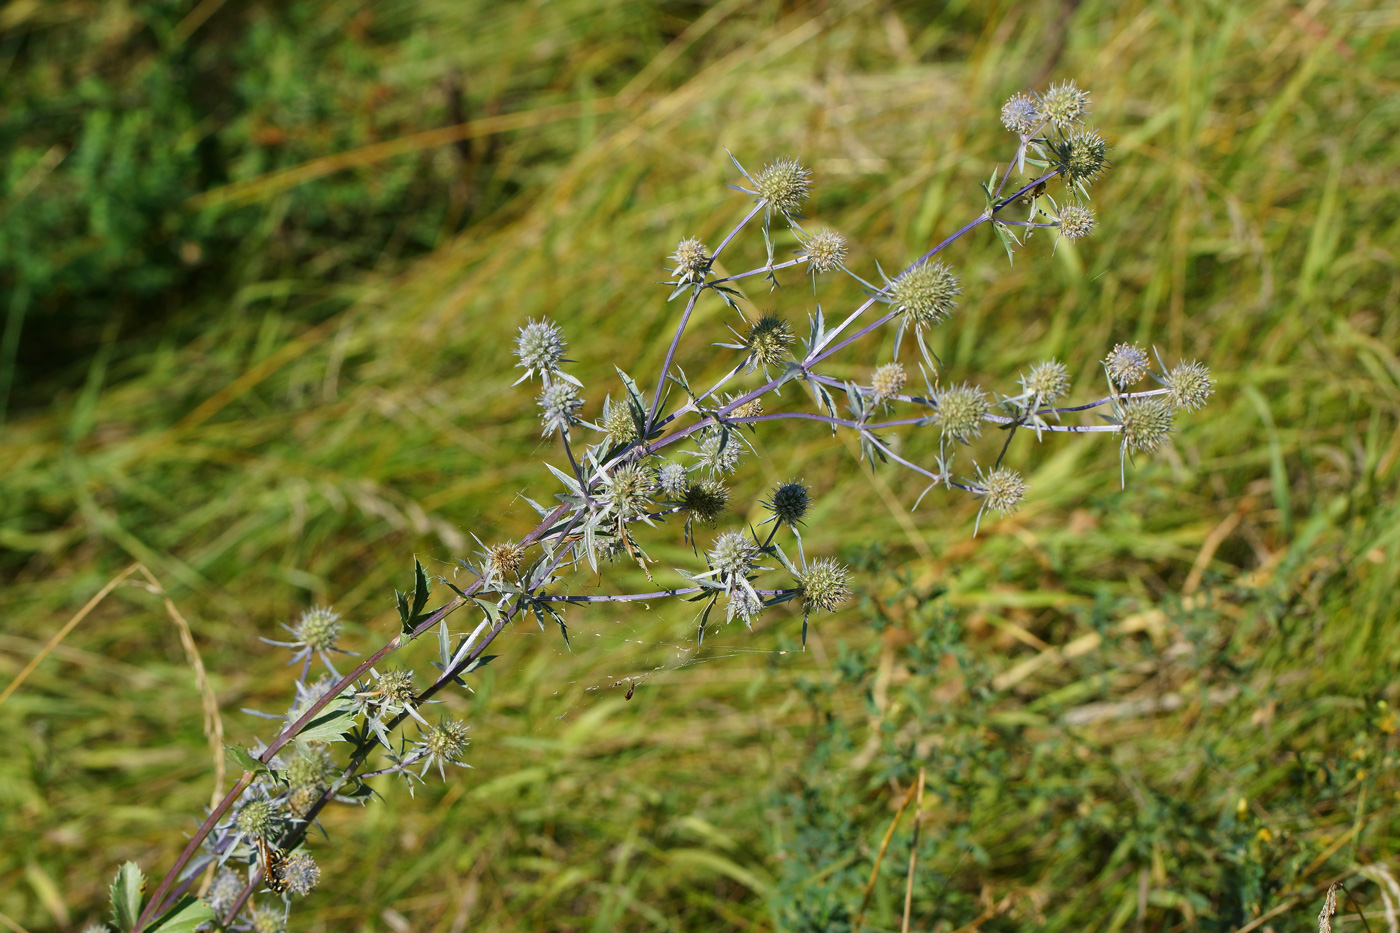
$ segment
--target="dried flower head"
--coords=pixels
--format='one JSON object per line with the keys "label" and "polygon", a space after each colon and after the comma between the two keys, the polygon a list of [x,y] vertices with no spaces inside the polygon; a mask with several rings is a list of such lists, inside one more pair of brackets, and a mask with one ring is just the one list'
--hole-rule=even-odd
{"label": "dried flower head", "polygon": [[605,400],[602,424],[607,436],[607,440],[610,445],[625,444],[636,440],[638,433],[631,408],[626,402],[614,402],[610,397]]}
{"label": "dried flower head", "polygon": [[516,345],[517,366],[526,370],[521,379],[527,379],[538,373],[547,383],[550,375],[558,370],[567,346],[561,328],[551,320],[529,321],[519,330]]}
{"label": "dried flower head", "polygon": [[305,851],[298,851],[284,858],[281,864],[279,873],[280,881],[291,894],[304,896],[312,892],[319,883],[320,871],[313,857]]}
{"label": "dried flower head", "polygon": [[1116,345],[1103,362],[1110,380],[1119,388],[1127,388],[1139,382],[1146,374],[1150,365],[1149,357],[1144,349],[1133,344],[1121,343]]}
{"label": "dried flower head", "polygon": [[1079,89],[1072,80],[1053,85],[1040,98],[1040,110],[1051,125],[1063,133],[1087,115],[1090,99],[1088,92]]}
{"label": "dried flower head", "polygon": [[764,368],[766,373],[768,366],[775,366],[785,361],[788,357],[788,349],[795,339],[792,330],[785,320],[775,315],[765,314],[752,324],[744,341],[750,364],[756,364]]}
{"label": "dried flower head", "polygon": [[1024,392],[1032,397],[1031,407],[1037,407],[1042,404],[1052,404],[1068,394],[1070,387],[1070,377],[1067,367],[1058,360],[1048,360],[1033,365],[1029,373],[1021,376],[1020,383]]}
{"label": "dried flower head", "polygon": [[1093,231],[1096,223],[1094,212],[1080,205],[1074,204],[1067,204],[1061,209],[1059,219],[1059,232],[1067,240],[1074,241],[1090,235]]}
{"label": "dried flower head", "polygon": [[1128,399],[1119,409],[1119,419],[1121,423],[1122,445],[1125,452],[1148,453],[1157,450],[1168,436],[1173,428],[1174,410],[1171,404],[1160,397]]}
{"label": "dried flower head", "polygon": [[673,499],[679,498],[687,489],[688,481],[687,471],[681,464],[671,461],[667,461],[661,465],[658,471],[658,485],[663,495]]}
{"label": "dried flower head", "polygon": [[721,579],[729,579],[746,576],[751,570],[759,552],[758,546],[748,535],[741,531],[727,531],[717,537],[707,555],[710,566],[718,571]]}
{"label": "dried flower head", "polygon": [[1017,93],[1007,100],[1001,110],[1001,121],[1006,129],[1021,136],[1030,135],[1043,121],[1036,99],[1024,93]]}
{"label": "dried flower head", "polygon": [[492,582],[516,577],[524,563],[525,549],[515,542],[508,541],[490,546],[486,552],[486,577]]}
{"label": "dried flower head", "polygon": [[775,520],[782,524],[794,526],[802,521],[809,509],[812,501],[808,487],[796,480],[781,484],[774,490],[771,500],[763,504],[773,513],[769,520]]}
{"label": "dried flower head", "polygon": [[1181,363],[1171,370],[1166,379],[1166,383],[1169,390],[1168,397],[1174,406],[1193,411],[1203,407],[1207,400],[1214,392],[1215,383],[1205,365],[1195,361]]}
{"label": "dried flower head", "polygon": [[991,403],[986,393],[980,387],[963,385],[946,388],[935,397],[936,409],[933,415],[933,421],[941,426],[943,433],[962,443],[967,443],[981,436],[983,420],[990,412]]}
{"label": "dried flower head", "polygon": [[796,211],[811,193],[811,172],[795,159],[781,158],[763,168],[752,180],[759,196],[766,206],[788,215]]}
{"label": "dried flower head", "polygon": [[809,263],[809,268],[816,274],[824,273],[842,266],[847,254],[847,244],[845,238],[838,233],[828,228],[822,228],[815,232],[803,245],[802,255],[806,257]]}
{"label": "dried flower head", "polygon": [[566,431],[570,427],[580,423],[579,415],[583,404],[578,387],[571,383],[562,381],[548,384],[537,399],[543,431],[542,436],[548,436],[557,431]]}
{"label": "dried flower head", "polygon": [[702,282],[710,268],[711,260],[703,243],[698,238],[688,238],[680,241],[672,258],[675,264],[672,272],[680,282],[695,284]]}
{"label": "dried flower head", "polygon": [[1082,192],[1086,190],[1089,184],[1105,171],[1109,164],[1106,155],[1108,148],[1106,141],[1094,130],[1086,128],[1052,145],[1056,156],[1056,165],[1065,181],[1070,187]]}
{"label": "dried flower head", "polygon": [[756,417],[763,414],[764,410],[761,397],[756,397],[734,408],[731,415],[735,418],[745,418]]}
{"label": "dried flower head", "polygon": [[682,506],[693,518],[707,524],[712,524],[727,510],[728,492],[722,484],[713,480],[704,480],[688,487],[683,493]]}
{"label": "dried flower head", "polygon": [[876,399],[883,401],[893,398],[901,392],[906,382],[906,373],[901,363],[891,362],[877,366],[872,375],[872,391]]}
{"label": "dried flower head", "polygon": [[849,569],[832,559],[823,558],[817,560],[798,573],[797,582],[805,610],[832,611],[851,596],[851,575]]}
{"label": "dried flower head", "polygon": [[939,260],[917,264],[898,276],[889,287],[889,293],[894,304],[920,329],[936,325],[945,320],[956,306],[956,296],[960,293],[959,278],[950,268]]}

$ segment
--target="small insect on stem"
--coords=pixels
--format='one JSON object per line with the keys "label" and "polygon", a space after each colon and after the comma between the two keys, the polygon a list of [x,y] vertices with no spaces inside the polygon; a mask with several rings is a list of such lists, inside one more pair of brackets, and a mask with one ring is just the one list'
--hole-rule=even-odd
{"label": "small insect on stem", "polygon": [[257,844],[263,876],[263,880],[267,887],[275,893],[282,894],[287,893],[288,885],[284,875],[286,856],[285,851],[270,845],[265,838],[257,837]]}

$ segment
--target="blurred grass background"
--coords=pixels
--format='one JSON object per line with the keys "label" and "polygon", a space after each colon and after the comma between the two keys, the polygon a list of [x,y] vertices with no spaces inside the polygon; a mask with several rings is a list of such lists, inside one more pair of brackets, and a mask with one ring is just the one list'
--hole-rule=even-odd
{"label": "blurred grass background", "polygon": [[[821,496],[803,542],[856,564],[861,597],[796,648],[799,619],[776,611],[755,634],[729,629],[695,647],[689,605],[573,612],[573,649],[527,622],[505,635],[476,692],[446,706],[474,723],[473,771],[360,810],[333,809],[313,845],[325,883],[292,917],[300,930],[848,929],[893,810],[922,765],[928,775],[912,915],[916,929],[1308,929],[1329,879],[1391,859],[1397,825],[1396,726],[1400,320],[1395,311],[1400,221],[1400,16],[1387,7],[1339,2],[934,4],[862,2],[289,2],[12,0],[0,6],[0,292],[5,302],[0,354],[0,668],[6,682],[85,601],[134,560],[149,567],[190,622],[233,743],[271,735],[241,708],[283,709],[292,682],[281,651],[260,643],[311,603],[330,602],[351,621],[352,647],[373,650],[395,630],[391,588],[406,586],[414,554],[440,574],[473,545],[526,532],[533,512],[515,496],[551,497],[530,391],[511,387],[508,353],[517,325],[548,314],[564,325],[596,411],[616,363],[652,381],[675,316],[655,281],[681,236],[716,242],[745,209],[725,147],[752,168],[786,154],[808,162],[818,183],[809,215],[853,239],[853,269],[897,268],[982,209],[977,184],[1014,149],[996,116],[1009,93],[1070,77],[1089,90],[1117,166],[1093,192],[1101,231],[1075,249],[1037,237],[1012,265],[988,236],[953,247],[967,299],[934,343],[951,377],[1009,393],[1018,370],[1051,354],[1068,362],[1080,397],[1098,393],[1100,357],[1122,339],[1209,363],[1221,382],[1210,408],[1184,417],[1173,449],[1135,464],[1121,491],[1108,439],[1019,441],[1010,457],[1032,482],[1029,507],[970,536],[975,503],[931,493],[889,467],[869,473],[821,430],[760,431],[733,518],[753,519],[770,482],[802,475]],[[122,859],[160,876],[207,805],[215,775],[190,668],[159,598],[127,586],[99,605],[0,711],[0,911],[11,929],[73,929],[105,912],[105,886]],[[906,816],[876,884],[864,929],[898,929],[910,847]],[[691,377],[719,371],[726,310],[705,301],[681,360]],[[815,299],[796,276],[751,298],[801,326]],[[654,538],[661,568],[693,561],[671,528]],[[762,262],[762,243],[748,236],[724,256],[727,272]],[[1383,876],[1348,881],[1359,903],[1380,910]],[[859,291],[827,280],[819,296],[830,317]],[[861,379],[889,344],[837,364]]]}

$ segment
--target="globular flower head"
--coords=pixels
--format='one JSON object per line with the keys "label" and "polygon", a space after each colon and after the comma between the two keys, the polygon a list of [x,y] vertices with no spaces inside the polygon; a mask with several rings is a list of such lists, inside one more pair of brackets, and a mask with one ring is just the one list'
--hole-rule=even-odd
{"label": "globular flower head", "polygon": [[800,523],[807,513],[812,501],[808,487],[796,480],[781,484],[774,490],[771,500],[764,505],[772,512],[772,520],[792,526]]}
{"label": "globular flower head", "polygon": [[1119,419],[1121,423],[1122,445],[1125,452],[1150,453],[1158,449],[1173,429],[1174,409],[1170,403],[1160,397],[1153,397],[1129,399],[1118,408]]}
{"label": "globular flower head", "polygon": [[1150,365],[1149,357],[1144,349],[1133,344],[1121,343],[1116,345],[1103,362],[1109,377],[1113,384],[1119,388],[1127,388],[1139,382],[1146,374]]}
{"label": "globular flower head", "polygon": [[745,418],[756,417],[763,414],[764,410],[761,397],[756,397],[746,402],[735,407],[731,413],[734,418]]}
{"label": "globular flower head", "polygon": [[1004,515],[1015,511],[1025,497],[1028,486],[1018,472],[1004,468],[997,468],[980,478],[978,493],[984,497],[984,507]]}
{"label": "globular flower head", "polygon": [[699,463],[712,478],[733,473],[737,467],[742,451],[742,442],[734,432],[715,430],[706,434],[700,442],[696,453]]}
{"label": "globular flower head", "polygon": [[441,776],[445,777],[444,765],[448,764],[465,767],[462,760],[470,740],[468,736],[469,726],[463,721],[444,717],[436,724],[421,732],[420,738],[416,745],[421,752],[424,762],[423,774],[433,765],[437,766]]}
{"label": "globular flower head", "polygon": [[936,409],[933,415],[934,422],[942,427],[942,432],[963,444],[980,437],[984,418],[990,413],[991,407],[990,399],[980,387],[961,385],[947,388],[936,395]]}
{"label": "globular flower head", "polygon": [[763,609],[762,599],[749,587],[744,585],[734,585],[727,590],[726,621],[731,621],[737,617],[751,627],[751,622]]}
{"label": "globular flower head", "polygon": [[396,708],[413,704],[416,696],[416,689],[414,684],[412,671],[399,667],[388,669],[382,674],[370,669],[377,681],[373,694],[378,697],[384,706]]}
{"label": "globular flower head", "polygon": [[821,558],[809,565],[797,574],[797,581],[805,611],[832,611],[851,596],[851,575],[849,569],[831,558]]}
{"label": "globular flower head", "polygon": [[698,238],[688,238],[680,241],[672,258],[675,264],[672,271],[679,282],[695,284],[703,281],[710,268],[711,260],[703,243]]}
{"label": "globular flower head", "polygon": [[1067,204],[1061,209],[1059,219],[1059,229],[1061,236],[1070,241],[1074,241],[1090,235],[1093,231],[1096,223],[1094,213],[1090,210],[1080,205],[1074,204]]}
{"label": "globular flower head", "polygon": [[657,488],[657,479],[655,471],[649,467],[635,462],[629,462],[618,467],[605,477],[604,496],[614,513],[625,519],[645,513],[648,509]]}
{"label": "globular flower head", "polygon": [[610,398],[605,400],[602,425],[607,435],[607,440],[610,445],[625,444],[636,440],[638,434],[636,424],[633,418],[631,407],[624,402],[613,402]]}
{"label": "globular flower head", "polygon": [[320,871],[313,857],[305,851],[298,851],[284,858],[279,869],[279,879],[286,886],[286,890],[294,895],[305,896],[315,889],[320,880]]}
{"label": "globular flower head", "polygon": [[707,555],[711,567],[719,572],[722,579],[729,579],[746,576],[751,570],[759,552],[758,546],[748,535],[741,531],[729,531],[721,534],[714,542]]}
{"label": "globular flower head", "polygon": [[689,486],[685,491],[681,500],[684,510],[696,519],[707,524],[712,524],[726,511],[729,496],[727,491],[723,485],[713,480],[704,480]]}
{"label": "globular flower head", "polygon": [[272,905],[259,905],[251,910],[249,914],[249,930],[253,933],[285,933],[286,927],[286,915],[284,910]]}
{"label": "globular flower head", "polygon": [[828,228],[822,228],[814,233],[803,245],[802,254],[807,258],[810,268],[814,274],[821,274],[843,266],[848,250],[846,240],[842,235]]}
{"label": "globular flower head", "polygon": [[250,800],[243,804],[234,818],[233,823],[235,830],[242,835],[269,840],[281,829],[277,806],[270,800],[258,798]]}
{"label": "globular flower head", "polygon": [[337,772],[334,761],[328,749],[321,745],[312,743],[304,743],[298,754],[289,761],[285,775],[287,783],[292,787],[325,787],[334,779]]}
{"label": "globular flower head", "polygon": [[876,399],[883,401],[893,398],[901,392],[906,382],[906,373],[901,363],[891,362],[877,366],[872,375],[872,391]]}
{"label": "globular flower head", "polygon": [[522,379],[538,374],[547,382],[551,381],[548,377],[558,370],[567,346],[561,328],[551,320],[529,321],[524,327],[520,328],[516,342],[517,366],[526,370]]}
{"label": "globular flower head", "polygon": [[1001,110],[1001,121],[1006,129],[1021,136],[1029,135],[1040,125],[1043,119],[1035,98],[1023,93],[1017,93],[1007,100]]}
{"label": "globular flower head", "polygon": [[1087,115],[1090,101],[1089,93],[1079,89],[1072,80],[1053,85],[1040,98],[1040,110],[1052,126],[1063,132],[1082,120]]}
{"label": "globular flower head", "polygon": [[1070,187],[1081,192],[1087,190],[1088,185],[1106,171],[1109,164],[1106,156],[1108,149],[1106,141],[1094,130],[1086,129],[1074,133],[1053,145],[1056,156],[1056,165],[1065,181]]}
{"label": "globular flower head", "polygon": [[936,325],[945,320],[956,306],[956,297],[960,292],[959,277],[942,261],[934,260],[917,264],[898,276],[888,288],[892,301],[916,327],[922,329]]}
{"label": "globular flower head", "polygon": [[785,215],[794,213],[808,197],[811,189],[811,172],[795,159],[781,158],[765,167],[752,178],[757,194],[766,206]]}
{"label": "globular flower head", "polygon": [[788,356],[788,349],[795,339],[792,330],[785,320],[771,314],[765,314],[750,327],[744,341],[750,364],[756,364],[764,368],[766,373],[768,367],[784,362]]}
{"label": "globular flower head", "polygon": [[659,488],[664,496],[674,499],[678,498],[686,491],[688,484],[687,472],[684,466],[675,462],[669,461],[662,464],[657,473]]}
{"label": "globular flower head", "polygon": [[524,562],[525,550],[520,544],[510,541],[490,545],[485,552],[486,576],[489,581],[503,580],[517,576]]}
{"label": "globular flower head", "polygon": [[244,879],[231,869],[224,867],[219,870],[204,897],[205,902],[218,914],[222,915],[228,910],[241,892],[244,885]]}
{"label": "globular flower head", "polygon": [[1197,361],[1181,363],[1171,370],[1166,379],[1166,383],[1169,390],[1168,397],[1174,406],[1193,411],[1202,407],[1214,391],[1215,383],[1208,368]]}
{"label": "globular flower head", "polygon": [[1052,404],[1068,394],[1070,387],[1070,377],[1067,367],[1058,360],[1048,360],[1033,365],[1029,373],[1021,376],[1020,383],[1024,392],[1033,397],[1032,405]]}
{"label": "globular flower head", "polygon": [[304,785],[291,788],[287,798],[287,808],[289,813],[298,820],[303,820],[322,797],[323,789],[316,786]]}
{"label": "globular flower head", "polygon": [[543,427],[542,436],[548,436],[557,431],[566,431],[570,427],[580,423],[579,415],[583,404],[578,387],[569,382],[558,381],[548,384],[538,398],[537,402]]}
{"label": "globular flower head", "polygon": [[292,631],[298,642],[316,651],[334,650],[341,627],[341,617],[329,607],[314,607],[302,613],[292,627]]}

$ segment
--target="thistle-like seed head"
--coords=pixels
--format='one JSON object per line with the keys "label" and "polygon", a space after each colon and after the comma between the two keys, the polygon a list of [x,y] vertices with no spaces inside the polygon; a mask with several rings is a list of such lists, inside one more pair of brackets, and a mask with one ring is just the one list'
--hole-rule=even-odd
{"label": "thistle-like seed head", "polygon": [[1119,388],[1127,388],[1139,382],[1146,374],[1151,364],[1145,349],[1131,344],[1121,343],[1116,345],[1103,362],[1111,381]]}
{"label": "thistle-like seed head", "polygon": [[615,513],[622,518],[628,518],[647,512],[657,489],[657,479],[655,471],[649,467],[635,462],[630,462],[618,467],[606,477],[604,495]]}
{"label": "thistle-like seed head", "polygon": [[821,274],[842,266],[848,251],[846,240],[842,235],[828,228],[822,228],[817,231],[805,242],[802,252],[808,259],[809,265],[814,273]]}
{"label": "thistle-like seed head", "polygon": [[944,434],[962,443],[967,443],[981,436],[983,420],[990,412],[990,399],[980,387],[961,385],[946,389],[936,395],[936,410],[933,416],[934,422],[940,425]]}
{"label": "thistle-like seed head", "polygon": [[705,480],[688,487],[684,492],[682,500],[683,508],[697,520],[707,524],[712,524],[727,510],[728,492],[722,484],[713,480]]}
{"label": "thistle-like seed head", "polygon": [[1067,184],[1081,190],[1106,171],[1108,164],[1106,155],[1108,148],[1106,141],[1094,130],[1087,129],[1076,132],[1053,146],[1057,157],[1057,164]]}
{"label": "thistle-like seed head", "polygon": [[758,546],[748,535],[741,531],[729,531],[723,533],[716,539],[707,555],[711,567],[720,572],[721,578],[726,579],[746,576],[750,571],[758,555]]}
{"label": "thistle-like seed head", "polygon": [[878,366],[873,372],[871,385],[875,398],[882,401],[890,399],[898,395],[902,390],[906,381],[906,373],[901,363],[891,362]]}
{"label": "thistle-like seed head", "polygon": [[1080,205],[1074,204],[1067,204],[1060,210],[1059,225],[1060,234],[1067,240],[1074,241],[1090,235],[1093,231],[1096,223],[1094,212]]}
{"label": "thistle-like seed head", "polygon": [[1169,390],[1168,399],[1177,407],[1193,411],[1204,406],[1207,400],[1214,392],[1215,382],[1211,377],[1209,369],[1205,365],[1195,361],[1180,363],[1170,372],[1166,380]]}
{"label": "thistle-like seed head", "polygon": [[918,263],[897,277],[888,290],[893,302],[910,320],[918,328],[927,328],[938,324],[945,320],[956,306],[956,296],[960,293],[959,278],[950,268],[939,260]]}
{"label": "thistle-like seed head", "polygon": [[551,320],[529,321],[524,327],[520,328],[516,343],[517,366],[526,370],[526,378],[539,373],[548,382],[548,375],[558,370],[567,346],[561,328]]}
{"label": "thistle-like seed head", "polygon": [[1087,115],[1091,95],[1077,87],[1073,81],[1067,81],[1050,87],[1040,99],[1040,110],[1053,127],[1063,132],[1082,120]]}
{"label": "thistle-like seed head", "polygon": [[851,575],[849,569],[832,559],[823,558],[815,561],[798,574],[797,581],[804,607],[808,611],[816,610],[832,611],[851,596]]}
{"label": "thistle-like seed head", "polygon": [[1070,387],[1070,377],[1067,367],[1057,360],[1048,360],[1033,365],[1029,373],[1020,377],[1020,383],[1024,391],[1034,397],[1033,405],[1052,404],[1068,394]]}
{"label": "thistle-like seed head", "polygon": [[696,237],[681,240],[672,258],[675,265],[672,271],[679,282],[695,284],[703,281],[710,268],[711,260],[703,243]]}
{"label": "thistle-like seed head", "polygon": [[290,893],[300,896],[304,896],[310,893],[317,887],[320,877],[319,868],[310,853],[303,851],[298,851],[286,857],[281,864],[279,873],[280,879]]}
{"label": "thistle-like seed head", "polygon": [[756,417],[763,414],[764,408],[760,397],[757,397],[734,408],[731,415],[735,418],[741,418]]}
{"label": "thistle-like seed head", "polygon": [[797,210],[810,194],[811,186],[811,172],[795,159],[782,158],[766,166],[753,179],[758,195],[766,205],[786,215],[790,214]]}
{"label": "thistle-like seed head", "polygon": [[583,404],[578,387],[569,382],[557,381],[546,386],[538,398],[537,403],[543,428],[542,436],[548,436],[557,431],[565,430],[580,423],[579,413]]}
{"label": "thistle-like seed head", "polygon": [[788,356],[788,348],[795,339],[792,330],[785,320],[771,314],[765,314],[751,326],[745,340],[745,345],[751,361],[765,368],[784,362]]}
{"label": "thistle-like seed head", "polygon": [[672,499],[677,499],[686,491],[688,483],[687,471],[684,466],[678,463],[667,461],[658,469],[658,485],[663,495]]}
{"label": "thistle-like seed head", "polygon": [[508,541],[490,546],[486,552],[487,578],[494,580],[516,577],[522,567],[524,558],[524,549],[517,543]]}
{"label": "thistle-like seed head", "polygon": [[1007,130],[1022,136],[1028,135],[1040,125],[1043,119],[1036,101],[1032,96],[1022,93],[1017,93],[1007,100],[1001,110],[1001,121]]}
{"label": "thistle-like seed head", "polygon": [[982,477],[980,494],[985,496],[985,506],[1004,515],[1015,511],[1024,498],[1028,488],[1027,484],[1017,472],[1003,468],[999,468]]}
{"label": "thistle-like seed head", "polygon": [[326,651],[334,648],[341,628],[340,616],[329,607],[315,607],[302,613],[292,627],[295,638],[301,643],[317,651]]}
{"label": "thistle-like seed head", "polygon": [[610,445],[629,443],[637,438],[637,429],[632,414],[630,406],[623,402],[617,402],[607,399],[604,406],[603,427],[607,435],[607,440]]}
{"label": "thistle-like seed head", "polygon": [[799,523],[808,512],[812,501],[808,487],[799,481],[790,481],[780,485],[775,489],[770,503],[765,503],[778,522],[793,526]]}
{"label": "thistle-like seed head", "polygon": [[1120,416],[1123,447],[1129,451],[1139,453],[1151,453],[1158,449],[1173,429],[1174,409],[1171,404],[1160,397],[1129,399],[1120,407]]}

